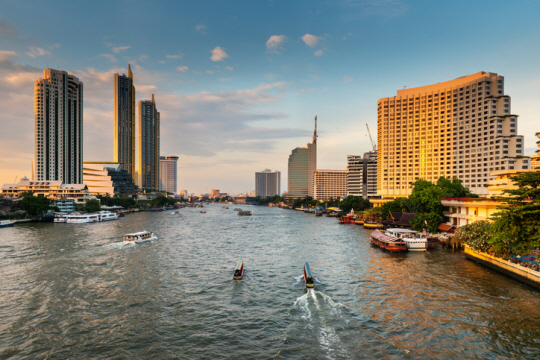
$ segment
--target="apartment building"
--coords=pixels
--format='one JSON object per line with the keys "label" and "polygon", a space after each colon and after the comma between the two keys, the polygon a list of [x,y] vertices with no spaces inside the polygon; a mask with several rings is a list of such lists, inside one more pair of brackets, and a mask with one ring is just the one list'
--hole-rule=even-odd
{"label": "apartment building", "polygon": [[363,156],[355,155],[348,155],[347,158],[348,165],[347,170],[348,170],[347,177],[347,195],[360,196],[365,199],[377,195],[377,151],[365,152]]}
{"label": "apartment building", "polygon": [[136,104],[135,103],[135,88],[133,84],[133,74],[128,63],[128,77],[124,74],[120,75],[117,73],[114,74],[114,162],[119,162],[124,163],[124,167],[133,179],[135,179],[135,144],[136,140],[135,121]]}
{"label": "apartment building", "polygon": [[160,136],[160,114],[157,110],[154,95],[152,93],[152,100],[139,101],[139,125],[138,148],[138,184],[141,189],[151,190],[155,191],[159,190],[159,172]]}
{"label": "apartment building", "polygon": [[314,199],[319,200],[339,199],[340,198],[347,195],[347,170],[315,170],[313,174],[313,182],[314,190],[313,188]]}
{"label": "apartment building", "polygon": [[378,131],[377,194],[387,198],[408,196],[412,190],[411,183],[418,179],[423,179],[435,182],[441,176],[459,178],[472,192],[482,196],[488,196],[486,185],[495,177],[489,174],[494,171],[512,169],[529,169],[530,159],[522,157],[524,145],[523,137],[517,134],[517,116],[511,110],[511,97],[504,94],[504,77],[495,73],[479,72],[453,80],[431,85],[397,91],[397,96],[384,98],[378,100]]}

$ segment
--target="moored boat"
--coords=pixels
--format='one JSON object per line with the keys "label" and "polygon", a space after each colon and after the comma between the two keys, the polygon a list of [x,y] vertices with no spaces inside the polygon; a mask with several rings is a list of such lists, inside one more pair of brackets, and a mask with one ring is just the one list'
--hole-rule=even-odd
{"label": "moored boat", "polygon": [[64,213],[55,213],[53,222],[56,223],[66,223],[68,214]]}
{"label": "moored boat", "polygon": [[355,220],[355,224],[358,225],[362,225],[364,224],[364,220],[362,219],[357,219],[359,220]]}
{"label": "moored boat", "polygon": [[390,236],[379,231],[380,230],[376,230],[371,233],[370,239],[371,237],[371,243],[375,245],[388,251],[395,252],[408,252],[407,244],[403,240],[393,236]]}
{"label": "moored boat", "polygon": [[386,229],[386,233],[391,236],[398,238],[404,241],[407,245],[408,251],[426,251],[428,247],[428,240],[426,235],[413,230],[397,228]]}
{"label": "moored boat", "polygon": [[250,216],[252,215],[251,211],[238,211],[238,215],[241,216]]}
{"label": "moored boat", "polygon": [[124,235],[124,242],[127,243],[133,243],[133,242],[137,243],[149,241],[158,239],[158,237],[154,235],[155,234],[147,231],[141,231],[143,232],[132,233]]}
{"label": "moored boat", "polygon": [[234,208],[234,211],[242,211],[242,209],[240,208]]}
{"label": "moored boat", "polygon": [[381,227],[382,227],[382,225],[376,222],[372,221],[365,221],[363,224],[364,228],[371,229],[377,229]]}
{"label": "moored boat", "polygon": [[304,278],[305,284],[307,288],[314,288],[314,282],[313,277],[310,270],[309,264],[306,262],[304,265]]}
{"label": "moored boat", "polygon": [[236,267],[235,270],[233,277],[234,280],[241,280],[243,277],[244,272],[244,268],[243,259],[241,258],[238,262]]}
{"label": "moored boat", "polygon": [[9,227],[14,225],[14,222],[11,220],[0,220],[0,227]]}

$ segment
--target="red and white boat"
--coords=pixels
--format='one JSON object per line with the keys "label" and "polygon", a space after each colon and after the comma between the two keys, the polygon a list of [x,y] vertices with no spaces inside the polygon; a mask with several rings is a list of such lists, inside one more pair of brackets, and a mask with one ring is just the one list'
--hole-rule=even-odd
{"label": "red and white boat", "polygon": [[371,243],[375,245],[388,251],[395,252],[408,252],[407,243],[400,239],[393,236],[386,235],[378,230],[374,230],[371,234]]}

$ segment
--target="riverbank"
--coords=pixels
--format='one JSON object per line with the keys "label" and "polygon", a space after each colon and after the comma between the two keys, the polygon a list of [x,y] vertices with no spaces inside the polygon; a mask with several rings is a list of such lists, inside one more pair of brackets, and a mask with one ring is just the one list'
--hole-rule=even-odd
{"label": "riverbank", "polygon": [[498,271],[517,280],[524,282],[540,290],[540,272],[515,264],[509,261],[485,253],[473,251],[469,246],[465,246],[464,253],[467,258],[471,260]]}

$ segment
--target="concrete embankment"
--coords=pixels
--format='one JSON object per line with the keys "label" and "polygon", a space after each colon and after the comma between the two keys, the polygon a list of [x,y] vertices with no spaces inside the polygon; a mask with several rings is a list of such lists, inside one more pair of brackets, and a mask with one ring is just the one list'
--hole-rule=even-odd
{"label": "concrete embankment", "polygon": [[528,284],[540,290],[540,272],[512,263],[508,260],[504,260],[501,258],[495,257],[486,253],[474,251],[467,246],[465,246],[464,253],[467,258],[474,261],[498,271],[506,275]]}

